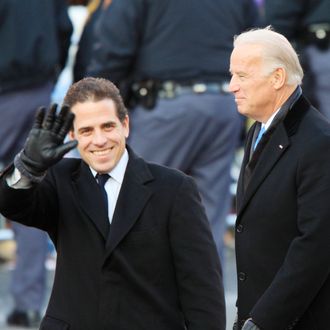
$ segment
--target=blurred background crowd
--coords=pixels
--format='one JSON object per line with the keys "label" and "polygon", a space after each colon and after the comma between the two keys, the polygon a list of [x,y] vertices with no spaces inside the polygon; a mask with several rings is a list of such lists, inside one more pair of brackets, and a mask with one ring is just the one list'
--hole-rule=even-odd
{"label": "blurred background crowd", "polygon": [[[146,159],[177,168],[194,177],[199,188],[226,276],[227,291],[234,295],[236,277],[233,264],[236,180],[237,182],[246,132],[251,123],[237,113],[233,96],[228,92],[229,74],[229,60],[234,36],[250,28],[270,25],[289,39],[297,50],[305,71],[303,90],[312,102],[326,117],[330,118],[330,0],[204,0],[160,0],[156,1],[128,0],[47,0],[1,0],[0,5],[0,171],[10,163],[21,148],[29,131],[37,108],[54,102],[61,104],[69,85],[87,76],[108,78],[119,87],[130,112],[131,134],[128,142],[136,152]],[[0,289],[0,327],[13,326],[33,328],[38,326],[48,295],[56,260],[56,253],[46,233],[14,223],[0,215],[0,274],[8,274]],[[229,316],[235,314],[234,299],[227,305]],[[69,156],[80,157],[73,151]]]}

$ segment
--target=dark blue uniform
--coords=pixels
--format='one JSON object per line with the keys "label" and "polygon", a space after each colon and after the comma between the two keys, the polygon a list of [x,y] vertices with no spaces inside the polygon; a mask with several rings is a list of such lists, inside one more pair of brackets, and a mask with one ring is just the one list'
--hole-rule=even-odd
{"label": "dark blue uniform", "polygon": [[[230,169],[242,126],[242,121],[237,112],[233,97],[228,93],[227,84],[229,80],[229,61],[234,36],[256,24],[258,20],[258,11],[254,2],[245,0],[113,0],[110,6],[103,12],[95,29],[95,41],[92,60],[89,69],[89,74],[108,78],[121,87],[128,83],[138,83],[137,91],[140,102],[132,108],[131,116],[131,129],[129,142],[138,153],[149,160],[180,169],[195,178],[203,200],[217,246],[219,254],[223,254],[223,239],[230,202]],[[152,84],[139,88],[139,82],[151,81],[156,82],[155,91]],[[145,102],[143,96],[147,93],[156,98],[155,102]]]}
{"label": "dark blue uniform", "polygon": [[304,93],[312,102],[330,120],[330,0],[273,0],[271,1],[265,1],[265,15],[266,23],[272,25],[276,31],[285,35],[292,43],[296,45],[305,74],[303,85]]}
{"label": "dark blue uniform", "polygon": [[[21,149],[32,124],[37,107],[48,105],[56,77],[65,64],[72,31],[72,25],[67,12],[67,6],[65,0],[49,0],[45,1],[35,0],[24,1],[18,0],[0,0],[0,7],[0,116],[1,120],[0,131],[0,168],[8,164]],[[9,316],[7,322],[11,325],[37,326],[44,301],[46,285],[45,261],[47,254],[47,237],[45,233],[13,222],[12,226],[15,236],[17,246],[16,267],[12,275],[11,292],[14,303],[14,310]]]}
{"label": "dark blue uniform", "polygon": [[113,0],[111,4],[103,14],[96,29],[96,40],[92,62],[88,73],[106,77],[117,83],[129,76],[134,76],[134,80],[150,78],[161,80],[189,81],[193,80],[214,81],[229,78],[229,58],[232,48],[233,36],[256,24],[257,20],[257,10],[252,0],[154,0],[150,1],[140,0]]}

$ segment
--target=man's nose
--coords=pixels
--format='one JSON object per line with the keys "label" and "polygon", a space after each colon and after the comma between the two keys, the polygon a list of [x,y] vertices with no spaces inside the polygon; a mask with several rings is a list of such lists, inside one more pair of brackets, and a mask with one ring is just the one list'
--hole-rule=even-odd
{"label": "man's nose", "polygon": [[232,76],[229,84],[229,90],[231,93],[235,93],[237,90],[238,92],[239,86],[236,82],[236,78],[235,80],[234,76]]}
{"label": "man's nose", "polygon": [[107,139],[105,135],[102,131],[95,131],[93,135],[93,144],[102,146],[103,145],[107,142]]}

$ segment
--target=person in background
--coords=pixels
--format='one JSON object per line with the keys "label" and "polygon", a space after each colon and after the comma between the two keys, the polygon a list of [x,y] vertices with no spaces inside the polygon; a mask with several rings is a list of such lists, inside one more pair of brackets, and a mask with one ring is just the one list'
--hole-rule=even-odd
{"label": "person in background", "polygon": [[296,52],[285,37],[268,27],[245,32],[235,37],[230,63],[231,80],[229,89],[234,94],[238,110],[242,114],[256,121],[248,133],[245,148],[245,152],[237,188],[237,213],[235,242],[237,269],[238,293],[237,306],[238,316],[233,329],[254,330],[280,330],[284,329],[305,330],[323,330],[329,327],[328,314],[330,307],[330,207],[329,203],[330,195],[330,123],[309,102],[302,93],[301,84],[303,76],[303,71]]}
{"label": "person in background", "polygon": [[264,0],[265,18],[265,23],[273,26],[276,31],[286,36],[293,45],[300,57],[300,61],[305,73],[303,83],[304,89],[307,96],[329,120],[330,118],[330,0],[294,0],[290,1],[280,0]]}
{"label": "person in background", "polygon": [[[72,26],[67,13],[67,6],[64,0],[43,1],[35,0],[26,1],[12,0],[2,0],[0,4],[0,16],[1,20],[0,31],[1,54],[0,59],[0,116],[1,120],[0,133],[0,170],[6,166],[22,147],[32,124],[35,110],[38,106],[49,103],[52,90],[57,76],[65,63],[72,30]],[[8,316],[7,323],[14,326],[32,327],[39,324],[41,310],[44,302],[46,283],[45,259],[47,254],[47,236],[43,232],[12,222],[11,225],[14,232],[17,246],[16,259],[16,264],[12,274],[11,288],[14,304],[14,308]]]}
{"label": "person in background", "polygon": [[148,160],[179,169],[195,178],[198,185],[216,243],[219,255],[223,258],[224,249],[223,240],[231,199],[229,187],[231,182],[230,171],[235,151],[239,144],[243,127],[243,119],[236,111],[234,101],[228,90],[229,75],[228,70],[233,35],[258,24],[258,10],[253,0],[202,0],[164,0],[148,1],[113,0],[109,6],[104,10],[95,26],[95,41],[90,64],[87,71],[89,75],[108,78],[118,85],[131,112],[131,131],[129,142],[136,152]]}
{"label": "person in background", "polygon": [[73,69],[73,81],[76,82],[86,77],[87,67],[89,63],[91,56],[92,51],[92,47],[94,40],[94,26],[97,21],[99,16],[102,11],[103,5],[106,1],[102,0],[92,0],[88,2],[87,9],[87,16],[86,21],[84,25],[82,33],[77,46],[77,50],[74,62]]}
{"label": "person in background", "polygon": [[[37,113],[35,122],[23,149],[15,158],[14,163],[0,177],[0,211],[7,216],[25,224],[47,231],[57,248],[57,262],[54,284],[49,304],[40,329],[64,329],[77,330],[106,329],[139,330],[146,329],[169,330],[225,330],[225,307],[221,268],[214,241],[196,185],[192,178],[176,170],[149,163],[138,157],[126,143],[129,132],[129,117],[118,90],[110,81],[99,78],[86,78],[72,85],[64,98],[64,105],[58,116],[54,105],[46,114],[44,109]],[[61,158],[77,145],[81,158]],[[71,141],[63,143],[68,131]]]}

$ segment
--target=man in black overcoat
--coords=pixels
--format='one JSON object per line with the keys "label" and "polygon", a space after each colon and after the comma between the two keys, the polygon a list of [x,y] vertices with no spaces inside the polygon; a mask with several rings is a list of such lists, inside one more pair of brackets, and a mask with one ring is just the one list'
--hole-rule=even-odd
{"label": "man in black overcoat", "polygon": [[[7,168],[1,176],[0,185],[0,211],[11,219],[47,231],[56,246],[57,260],[55,279],[50,301],[40,329],[101,330],[225,330],[225,316],[221,269],[216,248],[199,194],[192,178],[178,171],[146,162],[135,154],[125,143],[129,132],[129,118],[117,88],[108,80],[97,78],[86,78],[74,84],[67,93],[61,113],[56,114],[54,105],[45,115],[45,108],[39,112],[23,150],[15,158],[14,164]],[[62,159],[63,155],[77,145],[82,159]],[[71,141],[62,143],[68,131]]]}
{"label": "man in black overcoat", "polygon": [[238,288],[238,317],[233,329],[253,330],[259,329],[266,330],[320,330],[329,329],[330,295],[330,131],[330,124],[309,102],[303,95],[300,86],[303,74],[297,54],[284,36],[268,28],[245,32],[235,38],[230,67],[232,76],[230,87],[235,96],[238,111],[256,121],[248,133],[237,193],[236,247]]}

